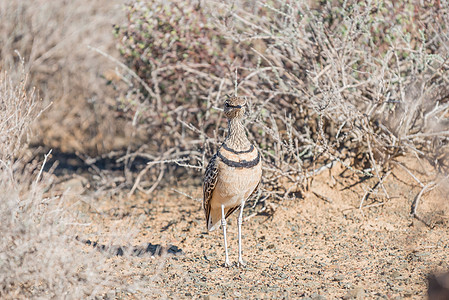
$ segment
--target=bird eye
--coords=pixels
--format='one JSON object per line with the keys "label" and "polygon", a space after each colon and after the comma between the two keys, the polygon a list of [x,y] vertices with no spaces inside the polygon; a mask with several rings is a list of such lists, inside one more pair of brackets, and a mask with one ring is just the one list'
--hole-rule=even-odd
{"label": "bird eye", "polygon": [[229,107],[230,106],[229,103],[225,103],[225,107]]}

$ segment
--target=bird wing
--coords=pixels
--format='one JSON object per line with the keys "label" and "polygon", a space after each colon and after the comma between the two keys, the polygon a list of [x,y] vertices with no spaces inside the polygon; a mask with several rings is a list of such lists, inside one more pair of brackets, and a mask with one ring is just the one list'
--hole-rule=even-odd
{"label": "bird wing", "polygon": [[230,216],[233,212],[241,207],[241,205],[240,205],[230,208],[226,214],[225,218],[229,218],[227,217]]}
{"label": "bird wing", "polygon": [[203,182],[203,207],[205,212],[206,218],[206,224],[209,224],[210,210],[210,201],[217,182],[218,176],[218,156],[216,153],[211,159],[206,169]]}

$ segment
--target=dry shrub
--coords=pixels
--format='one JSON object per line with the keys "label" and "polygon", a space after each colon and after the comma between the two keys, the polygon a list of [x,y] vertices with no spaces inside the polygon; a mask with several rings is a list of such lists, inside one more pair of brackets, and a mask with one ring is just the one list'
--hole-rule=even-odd
{"label": "dry shrub", "polygon": [[[326,161],[340,161],[353,171],[362,176],[376,176],[388,199],[388,194],[381,182],[397,156],[411,150],[422,158],[431,160],[436,168],[448,168],[444,158],[448,155],[448,133],[445,129],[448,123],[449,91],[447,84],[449,69],[446,61],[449,55],[447,30],[449,26],[449,13],[447,3],[422,6],[401,4],[387,1],[378,3],[347,1],[342,6],[330,1],[316,8],[310,7],[299,1],[286,4],[279,3],[275,6],[266,4],[261,7],[274,11],[277,18],[266,21],[255,14],[246,17],[245,22],[259,26],[248,26],[242,39],[265,38],[268,42],[267,50],[263,55],[278,72],[268,80],[271,92],[267,95],[282,94],[297,95],[293,101],[305,111],[305,115],[296,114],[294,122],[312,117],[318,120],[317,125],[309,128],[294,126],[292,131],[297,140],[312,146],[316,158],[322,157]],[[276,77],[280,78],[280,84],[274,85]],[[228,33],[230,37],[237,35],[236,31]],[[244,9],[236,15],[246,13]],[[264,37],[267,32],[273,33]],[[315,134],[310,136],[307,131]]]}
{"label": "dry shrub", "polygon": [[0,160],[6,168],[7,163],[13,162],[20,151],[23,151],[23,143],[29,132],[29,126],[37,117],[40,103],[35,100],[35,95],[34,90],[29,92],[26,85],[27,79],[24,75],[17,85],[14,85],[6,72],[2,72],[0,75],[0,136]]}
{"label": "dry shrub", "polygon": [[[217,122],[221,117],[220,107],[224,93],[236,93],[249,97],[253,112],[246,121],[249,135],[256,140],[264,155],[265,165],[264,181],[267,194],[282,198],[301,187],[303,180],[335,162],[340,162],[356,174],[365,177],[376,177],[380,183],[397,156],[411,150],[422,158],[432,160],[437,168],[447,168],[449,91],[447,87],[449,47],[447,31],[449,27],[449,6],[446,0],[422,5],[418,1],[409,3],[360,1],[324,1],[319,3],[304,1],[266,1],[258,2],[238,1],[231,4],[180,0],[169,6],[158,0],[149,1],[135,0],[128,5],[128,21],[117,29],[121,52],[128,66],[139,75],[140,95],[134,88],[126,105],[135,108],[130,115],[152,134],[153,144],[149,149],[140,149],[152,160],[180,158],[188,153],[191,165],[200,170],[205,163],[203,148],[210,156],[210,147],[215,148],[217,138],[224,136],[224,130]],[[192,15],[187,19],[181,13],[184,8]]]}
{"label": "dry shrub", "polygon": [[115,148],[125,147],[126,140],[113,138],[117,135],[124,137],[123,124],[109,107],[114,104],[115,93],[113,84],[106,86],[107,80],[112,82],[117,81],[114,69],[116,65],[87,47],[97,47],[114,55],[115,45],[112,33],[112,25],[120,19],[122,1],[90,1],[86,0],[62,1],[28,0],[30,1],[0,1],[0,70],[11,70],[21,60],[19,54],[25,62],[25,70],[30,74],[29,86],[36,86],[46,104],[53,102],[53,108],[47,111],[40,120],[37,132],[39,136],[32,143],[68,152],[79,151],[92,154],[103,153]]}
{"label": "dry shrub", "polygon": [[[27,77],[23,75],[17,79],[11,79],[8,74],[2,73],[0,77],[0,227],[1,234],[0,245],[0,299],[23,299],[50,298],[79,299],[90,297],[114,296],[126,293],[147,292],[148,281],[137,278],[127,281],[124,274],[112,268],[107,256],[93,249],[83,250],[81,244],[75,238],[75,234],[78,230],[76,213],[72,210],[74,203],[68,203],[63,195],[53,195],[52,188],[53,177],[50,173],[42,172],[45,162],[28,162],[27,147],[27,136],[30,132],[31,125],[40,114],[41,101],[37,100],[33,91],[27,91]],[[125,260],[125,264],[133,264],[134,260]]]}

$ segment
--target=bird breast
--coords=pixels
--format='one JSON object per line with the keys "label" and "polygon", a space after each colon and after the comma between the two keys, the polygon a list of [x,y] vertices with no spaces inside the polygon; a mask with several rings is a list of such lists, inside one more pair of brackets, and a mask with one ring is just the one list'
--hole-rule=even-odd
{"label": "bird breast", "polygon": [[260,155],[256,149],[253,147],[252,151],[245,153],[233,153],[232,151],[221,148],[219,151],[219,174],[215,189],[212,196],[211,206],[219,208],[222,204],[226,207],[233,207],[239,205],[248,198],[255,189],[260,181],[262,172],[262,164]]}

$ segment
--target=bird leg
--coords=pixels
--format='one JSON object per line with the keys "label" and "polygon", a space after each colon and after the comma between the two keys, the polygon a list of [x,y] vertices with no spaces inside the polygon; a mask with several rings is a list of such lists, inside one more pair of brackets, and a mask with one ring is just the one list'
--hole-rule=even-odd
{"label": "bird leg", "polygon": [[239,216],[238,217],[238,223],[238,266],[244,266],[246,265],[243,260],[242,257],[242,239],[241,235],[242,229],[241,231],[242,224],[242,220],[243,210],[245,202],[244,202],[241,204]]}
{"label": "bird leg", "polygon": [[229,260],[227,244],[226,226],[227,224],[225,217],[224,210],[224,205],[221,205],[221,209],[222,215],[221,223],[223,230],[224,241],[225,253],[225,267],[230,267],[231,265]]}

